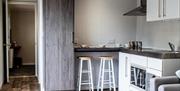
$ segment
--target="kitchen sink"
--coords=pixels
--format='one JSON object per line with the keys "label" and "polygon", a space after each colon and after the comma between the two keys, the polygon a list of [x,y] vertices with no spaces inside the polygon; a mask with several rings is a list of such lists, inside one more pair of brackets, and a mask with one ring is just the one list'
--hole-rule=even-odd
{"label": "kitchen sink", "polygon": [[164,50],[160,50],[149,48],[145,48],[141,51],[145,52],[149,52],[162,53],[166,53],[164,54],[168,53],[172,54],[170,53],[176,53],[174,54],[180,53],[180,51],[176,51]]}

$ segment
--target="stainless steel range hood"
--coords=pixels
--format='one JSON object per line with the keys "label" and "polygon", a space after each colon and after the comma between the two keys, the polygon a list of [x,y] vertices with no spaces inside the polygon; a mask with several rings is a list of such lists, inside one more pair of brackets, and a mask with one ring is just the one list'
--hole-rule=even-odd
{"label": "stainless steel range hood", "polygon": [[122,15],[127,16],[145,16],[146,14],[146,0],[141,0],[140,4],[142,4],[140,6]]}

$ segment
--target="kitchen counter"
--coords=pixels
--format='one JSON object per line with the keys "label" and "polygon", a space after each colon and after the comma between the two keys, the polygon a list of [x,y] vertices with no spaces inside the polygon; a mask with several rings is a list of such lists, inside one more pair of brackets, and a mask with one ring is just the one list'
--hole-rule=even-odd
{"label": "kitchen counter", "polygon": [[[148,57],[157,58],[161,60],[162,59],[172,59],[172,60],[174,63],[173,59],[178,59],[179,62],[180,57],[180,53],[178,53],[162,50],[145,49],[144,49],[141,51],[127,49],[120,47],[122,48],[76,48],[74,49],[75,55],[75,73],[75,81],[78,81],[78,74],[77,74],[79,70],[79,61],[78,57],[83,56],[90,56],[92,61],[92,70],[94,82],[94,85],[97,86],[99,73],[99,69],[100,61],[99,57],[102,56],[112,56],[114,61],[114,68],[115,74],[116,86],[118,86],[118,74],[120,69],[119,68],[119,63],[122,62],[122,70],[124,70],[124,66],[123,62],[125,63],[125,61],[120,61],[118,60],[125,60],[125,58],[123,58],[123,54],[121,59],[120,57],[119,59],[120,55],[119,57],[120,52],[137,55],[144,56]],[[134,62],[140,64],[148,61],[144,61],[142,62],[141,60],[137,59],[138,60],[134,60]],[[83,89],[88,89],[88,87],[84,86]],[[159,62],[158,60],[157,63]],[[130,57],[132,57],[131,55]]]}
{"label": "kitchen counter", "polygon": [[136,50],[132,50],[123,48],[119,48],[121,49],[120,52],[122,52],[132,54],[144,56],[156,58],[163,59],[179,59],[180,57],[180,52],[174,52],[166,50],[162,50],[148,49],[144,49],[140,51]]}
{"label": "kitchen counter", "polygon": [[132,54],[143,56],[154,57],[152,58],[167,59],[176,59],[180,58],[180,52],[174,52],[166,50],[162,50],[148,49],[142,49],[141,51],[139,50],[134,50],[126,49],[121,47],[119,48],[75,48],[75,50],[73,51],[78,52],[120,52]]}
{"label": "kitchen counter", "polygon": [[75,52],[119,52],[121,49],[122,48],[75,48]]}

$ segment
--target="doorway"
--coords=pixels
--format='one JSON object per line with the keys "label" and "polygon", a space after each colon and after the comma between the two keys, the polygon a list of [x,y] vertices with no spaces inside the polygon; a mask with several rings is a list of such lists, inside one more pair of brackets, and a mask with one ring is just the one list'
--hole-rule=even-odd
{"label": "doorway", "polygon": [[9,82],[9,78],[26,77],[38,76],[37,75],[37,33],[36,16],[37,18],[36,11],[36,3],[34,2],[28,2],[10,1],[8,2],[7,0],[6,9],[6,47],[6,68],[7,82]]}

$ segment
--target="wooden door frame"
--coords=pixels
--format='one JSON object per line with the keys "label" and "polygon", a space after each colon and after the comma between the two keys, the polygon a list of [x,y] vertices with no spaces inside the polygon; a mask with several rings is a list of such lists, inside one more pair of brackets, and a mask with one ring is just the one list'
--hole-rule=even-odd
{"label": "wooden door frame", "polygon": [[[34,2],[31,2],[27,1],[29,2],[23,1],[25,2],[19,1],[10,1],[9,0],[8,5],[5,5],[6,8],[6,6],[14,4],[19,5],[33,5],[35,10],[35,74],[36,78],[38,75],[38,24],[37,26],[38,22],[38,14],[37,9],[38,11],[37,7],[38,9],[37,4],[37,2],[32,1]],[[7,76],[4,78],[8,80],[6,81],[5,79],[5,82],[9,82],[8,77],[8,73],[7,75],[8,71],[7,73],[8,70],[7,70],[9,67],[8,61],[7,56],[6,58],[7,55],[7,51],[3,53],[6,53],[6,55],[4,57],[7,59],[3,59],[6,61],[4,61],[4,65],[7,65],[3,68],[7,68],[3,70],[5,70],[4,74]],[[8,14],[6,12],[5,17],[5,19],[6,25],[5,25],[7,29],[8,24],[7,19]],[[3,0],[6,1],[8,0]],[[6,33],[6,30],[5,31]]]}
{"label": "wooden door frame", "polygon": [[6,46],[4,44],[6,44],[6,0],[3,0],[3,36],[4,34],[3,38],[3,61],[4,59],[3,64],[4,68],[3,66],[4,70],[4,83],[5,83],[9,82],[7,80],[7,66],[6,59],[7,61],[6,56]]}

